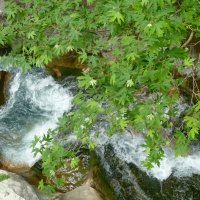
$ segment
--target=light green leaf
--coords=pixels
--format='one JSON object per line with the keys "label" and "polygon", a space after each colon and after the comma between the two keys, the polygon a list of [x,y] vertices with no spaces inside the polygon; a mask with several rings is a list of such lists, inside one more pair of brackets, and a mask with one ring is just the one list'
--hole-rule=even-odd
{"label": "light green leaf", "polygon": [[116,20],[120,25],[122,21],[123,22],[124,22],[124,18],[122,14],[118,11],[113,10],[109,12],[109,16],[111,17],[110,20],[111,22],[115,22]]}

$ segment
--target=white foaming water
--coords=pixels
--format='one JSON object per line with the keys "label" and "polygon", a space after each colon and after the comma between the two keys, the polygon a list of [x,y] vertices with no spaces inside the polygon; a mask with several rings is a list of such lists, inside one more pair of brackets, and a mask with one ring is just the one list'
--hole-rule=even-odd
{"label": "white foaming water", "polygon": [[142,166],[141,161],[145,159],[146,155],[143,148],[140,146],[144,143],[144,139],[143,136],[139,135],[133,135],[127,132],[127,133],[120,134],[116,134],[114,135],[110,138],[105,139],[105,134],[102,134],[102,137],[99,138],[98,145],[100,146],[104,146],[107,142],[111,143],[114,148],[116,155],[116,156],[125,161],[128,163],[132,163],[134,164],[149,175],[154,177],[161,181],[165,180],[166,179],[172,174],[175,176],[179,177],[190,176],[194,174],[200,174],[200,150],[196,148],[196,151],[190,155],[186,156],[188,157],[184,157],[178,156],[180,157],[175,158],[172,149],[168,148],[165,149],[165,156],[161,162],[159,168],[156,164],[151,170],[148,170]]}
{"label": "white foaming water", "polygon": [[68,111],[71,107],[71,98],[72,98],[68,91],[55,82],[52,77],[46,77],[42,79],[38,79],[37,77],[31,76],[25,80],[27,85],[29,89],[27,92],[29,93],[27,96],[27,101],[31,101],[34,104],[38,106],[41,110],[45,111],[49,111],[56,115],[55,117],[62,115],[65,111]]}
{"label": "white foaming water", "polygon": [[32,151],[30,147],[32,141],[35,135],[41,136],[47,132],[49,128],[52,129],[56,128],[58,119],[60,117],[66,112],[70,111],[71,105],[72,96],[66,87],[64,88],[56,82],[50,76],[46,76],[43,72],[35,72],[24,74],[19,72],[14,75],[9,91],[10,95],[7,104],[0,109],[0,148],[1,158],[3,162],[10,162],[14,165],[32,166],[39,158],[39,156],[34,158]]}

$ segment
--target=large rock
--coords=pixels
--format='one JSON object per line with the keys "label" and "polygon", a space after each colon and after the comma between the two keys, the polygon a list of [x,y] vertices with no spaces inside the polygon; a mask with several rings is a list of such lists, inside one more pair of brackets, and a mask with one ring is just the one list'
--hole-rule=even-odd
{"label": "large rock", "polygon": [[61,199],[62,200],[102,200],[102,199],[96,191],[96,189],[95,191],[92,187],[86,186],[81,186],[77,188],[72,191],[65,194],[63,196]]}
{"label": "large rock", "polygon": [[12,163],[12,162],[2,159],[1,162],[1,163],[3,167],[1,168],[7,171],[10,171],[15,173],[26,172],[30,171],[30,169],[31,167],[25,164]]}
{"label": "large rock", "polygon": [[[133,174],[130,168],[127,163],[118,157],[116,153],[112,144],[108,143],[105,147],[105,151],[97,151],[98,160],[100,161],[99,166],[101,170],[101,174],[105,177],[105,179],[112,189],[114,190],[115,194],[117,200],[140,200],[147,199],[145,194],[143,190],[141,188],[137,181],[137,177]],[[143,176],[145,181],[146,177]]]}
{"label": "large rock", "polygon": [[24,179],[17,175],[13,173],[8,172],[1,170],[0,171],[0,175],[2,175],[3,174],[8,176],[8,178],[4,180],[0,180],[0,200],[39,200],[39,199],[31,185],[28,184]]}
{"label": "large rock", "polygon": [[11,78],[11,74],[8,72],[4,71],[0,71],[0,105],[3,105],[5,102],[7,98],[8,94],[8,87],[9,81]]}
{"label": "large rock", "polygon": [[74,53],[68,53],[66,54],[54,59],[46,65],[48,71],[49,71],[54,75],[57,77],[60,77],[64,75],[64,76],[69,75],[78,75],[86,66],[78,61],[78,55],[77,55]]}
{"label": "large rock", "polygon": [[152,176],[150,176],[139,168],[133,163],[129,163],[120,158],[115,151],[114,145],[109,143],[105,146],[105,150],[102,155],[98,150],[99,159],[100,163],[101,173],[106,179],[109,184],[115,192],[116,198],[118,200],[145,200],[149,199],[158,200],[167,200],[171,199],[176,200],[182,199],[187,200],[185,199],[200,200],[200,175],[195,175],[184,177],[177,177],[173,174],[165,180],[161,181],[157,179]]}

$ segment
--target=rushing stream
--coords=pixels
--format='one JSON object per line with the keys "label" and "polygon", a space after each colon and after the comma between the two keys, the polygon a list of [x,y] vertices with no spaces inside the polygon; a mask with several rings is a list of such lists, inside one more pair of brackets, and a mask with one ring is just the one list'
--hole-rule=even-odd
{"label": "rushing stream", "polygon": [[141,146],[144,142],[144,138],[140,135],[128,133],[116,134],[109,138],[107,138],[105,134],[102,135],[96,151],[99,156],[100,164],[104,175],[107,179],[114,190],[118,200],[195,200],[200,200],[200,149],[198,143],[192,146],[191,154],[186,157],[179,157],[175,158],[173,150],[170,148],[166,148],[165,151],[166,157],[161,161],[160,168],[156,165],[150,170],[148,170],[142,166],[141,161],[145,159],[146,156],[144,150]]}
{"label": "rushing stream", "polygon": [[[104,133],[106,127],[104,123],[99,123],[98,128],[101,132],[100,137],[97,141],[97,148],[96,153],[103,168],[102,173],[116,193],[117,200],[153,199],[158,200],[164,199],[169,200],[173,199],[177,200],[181,199],[186,200],[196,200],[200,199],[200,150],[199,145],[193,146],[191,154],[186,157],[182,157],[174,158],[173,151],[169,148],[165,149],[166,156],[161,162],[160,167],[156,166],[148,172],[140,163],[145,158],[145,154],[141,146],[145,139],[140,135],[134,135],[129,133],[117,134],[109,138]],[[71,104],[72,94],[69,89],[73,85],[73,81],[66,81],[62,84],[57,83],[53,78],[45,74],[42,70],[34,69],[33,71],[25,74],[18,71],[11,70],[13,77],[10,83],[9,92],[9,98],[6,104],[0,108],[0,160],[4,162],[12,163],[12,165],[19,165],[32,166],[39,158],[34,158],[30,146],[31,142],[35,135],[39,136],[46,133],[49,128],[55,128],[58,118],[71,109]]]}
{"label": "rushing stream", "polygon": [[112,137],[109,141],[109,142],[114,148],[115,153],[117,157],[124,161],[128,163],[132,163],[134,164],[149,175],[161,181],[165,180],[168,178],[173,174],[174,176],[179,177],[191,176],[194,174],[200,174],[200,150],[196,145],[194,149],[193,147],[193,152],[189,155],[185,157],[179,156],[175,159],[174,153],[171,148],[166,148],[165,151],[165,156],[162,161],[161,159],[160,167],[159,168],[156,164],[152,169],[148,170],[141,165],[141,161],[145,159],[146,156],[144,150],[141,146],[144,142],[144,138],[142,136],[138,135],[132,135],[129,133],[124,133],[122,134],[117,134]]}
{"label": "rushing stream", "polygon": [[10,83],[9,94],[9,98],[5,106],[0,107],[0,145],[1,161],[11,163],[15,165],[25,165],[31,166],[35,163],[38,158],[33,158],[33,155],[31,151],[30,145],[35,135],[39,136],[46,133],[49,128],[55,128],[58,117],[60,117],[71,108],[71,95],[69,91],[54,81],[52,77],[48,76],[41,70],[36,70],[36,69],[31,72],[24,74],[19,71],[12,70],[13,78]]}

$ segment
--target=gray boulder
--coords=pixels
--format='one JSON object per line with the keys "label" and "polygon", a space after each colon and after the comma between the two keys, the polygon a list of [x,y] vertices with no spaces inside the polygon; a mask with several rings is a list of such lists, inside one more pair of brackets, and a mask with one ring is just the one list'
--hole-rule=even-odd
{"label": "gray boulder", "polygon": [[13,173],[8,172],[1,170],[0,171],[0,177],[7,175],[4,180],[2,177],[0,180],[0,200],[39,200],[39,199],[31,185],[27,183],[24,179],[17,175]]}
{"label": "gray boulder", "polygon": [[102,200],[102,199],[99,195],[96,190],[89,186],[84,185],[86,186],[81,186],[63,195],[61,199],[64,200]]}

